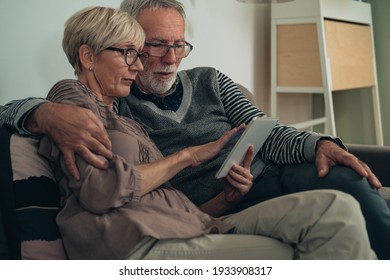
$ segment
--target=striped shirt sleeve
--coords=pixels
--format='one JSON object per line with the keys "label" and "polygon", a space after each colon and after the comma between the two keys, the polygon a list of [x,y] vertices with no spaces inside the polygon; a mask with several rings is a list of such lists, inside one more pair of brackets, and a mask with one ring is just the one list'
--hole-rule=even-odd
{"label": "striped shirt sleeve", "polygon": [[265,116],[265,113],[261,111],[253,105],[251,103],[244,95],[240,90],[236,84],[228,77],[221,73],[222,72],[217,71],[217,75],[218,85],[222,102],[227,116],[230,121],[234,126],[238,126],[243,123],[248,123],[255,117],[261,117]]}
{"label": "striped shirt sleeve", "polygon": [[[264,144],[259,153],[263,161],[268,162],[272,162],[278,164],[292,164],[310,162],[315,161],[315,152],[317,141],[324,139],[328,139],[345,148],[340,139],[332,136],[306,131],[299,131],[295,128],[283,125],[278,123],[272,131],[270,136]],[[266,114],[253,105],[244,95],[233,81],[228,77],[217,70],[217,76],[220,95],[227,117],[234,126],[238,126],[243,123],[248,123],[255,117],[265,117]]]}
{"label": "striped shirt sleeve", "polygon": [[32,134],[26,129],[24,125],[25,121],[29,115],[31,113],[39,106],[47,101],[42,98],[25,98],[27,99],[15,100],[10,102],[3,106],[0,106],[0,125],[7,124],[15,128],[21,136],[39,137],[41,135]]}
{"label": "striped shirt sleeve", "polygon": [[[42,98],[35,98],[32,97],[24,99],[10,101],[10,102],[4,105],[0,105],[0,125],[7,124],[15,128],[20,135],[35,138],[41,137],[41,135],[30,133],[26,128],[24,124],[29,115],[38,107],[44,103],[49,101]],[[114,104],[114,112],[118,113],[119,104],[119,100],[115,97]]]}

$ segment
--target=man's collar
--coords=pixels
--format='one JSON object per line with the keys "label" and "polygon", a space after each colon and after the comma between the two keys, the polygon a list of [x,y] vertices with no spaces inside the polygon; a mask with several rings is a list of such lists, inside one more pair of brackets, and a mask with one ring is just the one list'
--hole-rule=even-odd
{"label": "man's collar", "polygon": [[131,90],[131,95],[141,100],[148,101],[154,103],[159,109],[164,110],[170,110],[176,112],[179,108],[181,104],[183,97],[183,88],[181,83],[177,82],[171,90],[169,94],[162,96],[155,95],[142,92],[135,84],[132,85]]}

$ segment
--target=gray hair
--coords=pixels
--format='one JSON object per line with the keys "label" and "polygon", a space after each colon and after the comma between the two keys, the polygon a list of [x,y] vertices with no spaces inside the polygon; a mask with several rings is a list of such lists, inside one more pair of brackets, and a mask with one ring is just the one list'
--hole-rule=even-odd
{"label": "gray hair", "polygon": [[126,12],[131,16],[135,18],[136,18],[141,11],[147,8],[158,10],[156,9],[173,9],[177,11],[181,14],[185,20],[186,16],[183,3],[180,2],[176,0],[123,0],[120,6],[120,9]]}
{"label": "gray hair", "polygon": [[66,21],[62,44],[63,49],[70,63],[75,70],[76,77],[81,73],[82,67],[79,55],[79,49],[83,44],[87,45],[97,54],[109,47],[118,44],[126,43],[130,42],[136,46],[143,47],[145,36],[143,29],[136,20],[127,13],[121,10],[105,7],[88,7],[77,12]]}

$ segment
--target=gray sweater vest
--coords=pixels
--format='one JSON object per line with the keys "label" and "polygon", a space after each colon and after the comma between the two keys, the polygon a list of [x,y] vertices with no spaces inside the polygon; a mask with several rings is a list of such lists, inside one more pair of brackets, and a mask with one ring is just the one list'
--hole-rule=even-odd
{"label": "gray sweater vest", "polygon": [[[225,115],[218,88],[216,70],[213,68],[195,68],[195,69],[179,72],[178,76],[183,86],[183,99],[179,109],[175,112],[166,110],[162,110],[158,108],[151,102],[143,100],[131,95],[121,100],[119,108],[120,114],[134,119],[143,125],[164,155],[169,155],[190,146],[204,144],[217,139],[232,127],[228,119]],[[210,199],[222,191],[222,186],[221,181],[214,178],[217,171],[226,157],[226,153],[196,168],[187,168],[175,176],[171,181],[174,187],[184,192],[195,204],[199,205]]]}

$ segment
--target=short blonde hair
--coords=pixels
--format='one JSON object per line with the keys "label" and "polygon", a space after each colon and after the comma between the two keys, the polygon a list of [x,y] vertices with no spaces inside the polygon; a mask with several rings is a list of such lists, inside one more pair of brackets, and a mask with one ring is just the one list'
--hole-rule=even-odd
{"label": "short blonde hair", "polygon": [[70,63],[75,70],[75,75],[78,76],[81,72],[82,68],[79,55],[79,49],[84,43],[92,48],[96,55],[107,48],[116,44],[126,43],[130,42],[136,46],[143,47],[145,36],[143,29],[134,18],[130,16],[125,12],[118,9],[103,7],[88,7],[77,12],[66,21],[62,44],[63,49]]}

